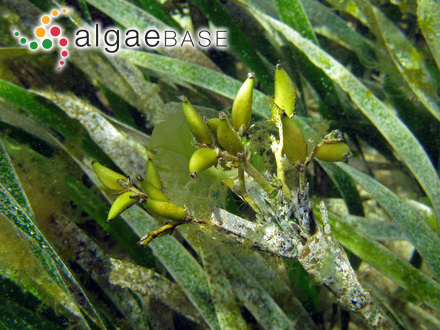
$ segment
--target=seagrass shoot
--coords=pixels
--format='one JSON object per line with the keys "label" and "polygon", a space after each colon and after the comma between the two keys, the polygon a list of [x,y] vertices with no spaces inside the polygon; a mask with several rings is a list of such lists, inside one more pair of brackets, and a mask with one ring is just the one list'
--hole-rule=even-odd
{"label": "seagrass shoot", "polygon": [[[233,191],[252,211],[253,219],[249,220],[233,215],[224,210],[215,208],[210,219],[200,219],[194,216],[189,208],[170,199],[166,194],[153,159],[147,162],[145,178],[138,176],[136,182],[95,162],[93,166],[98,177],[105,187],[116,191],[116,198],[107,217],[109,222],[137,202],[151,215],[165,219],[165,224],[141,238],[138,243],[142,247],[165,234],[172,234],[176,227],[186,224],[193,224],[211,228],[225,240],[231,240],[241,244],[247,243],[257,249],[280,257],[297,259],[308,273],[319,283],[329,288],[344,307],[359,314],[371,327],[384,328],[387,321],[373,301],[369,293],[361,286],[345,252],[332,234],[324,201],[315,208],[309,198],[309,184],[307,180],[307,166],[316,158],[324,162],[337,162],[349,160],[352,154],[340,130],[336,129],[325,135],[318,144],[308,145],[299,121],[295,116],[296,94],[294,83],[281,65],[277,65],[275,71],[275,95],[267,101],[271,115],[265,123],[274,134],[263,135],[263,146],[273,154],[272,161],[262,164],[252,135],[256,133],[256,127],[251,124],[253,92],[255,75],[251,72],[238,91],[233,103],[230,116],[220,110],[218,117],[208,119],[199,115],[186,96],[179,97],[183,113],[194,140],[193,144],[196,148],[188,162],[188,174],[193,181],[205,174],[220,177],[224,185]],[[287,180],[287,171],[295,171],[298,182],[294,184]]]}

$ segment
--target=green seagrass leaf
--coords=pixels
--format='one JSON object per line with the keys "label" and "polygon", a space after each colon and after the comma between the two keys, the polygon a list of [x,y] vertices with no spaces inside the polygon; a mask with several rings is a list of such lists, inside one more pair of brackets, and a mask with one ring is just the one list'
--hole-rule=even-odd
{"label": "green seagrass leaf", "polygon": [[426,222],[419,217],[417,213],[400,198],[387,188],[377,181],[367,175],[344,163],[337,163],[337,166],[350,175],[354,180],[368,191],[372,196],[400,226],[402,230],[426,262],[437,279],[440,279],[440,238],[429,226]]}

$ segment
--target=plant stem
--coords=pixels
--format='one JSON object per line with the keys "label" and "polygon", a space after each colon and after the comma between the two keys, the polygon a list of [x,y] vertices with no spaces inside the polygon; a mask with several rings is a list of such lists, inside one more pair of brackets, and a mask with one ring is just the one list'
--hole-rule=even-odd
{"label": "plant stem", "polygon": [[240,194],[242,197],[257,214],[260,214],[260,211],[256,204],[254,202],[247,193],[245,180],[244,171],[242,167],[238,168],[239,181],[240,189]]}
{"label": "plant stem", "polygon": [[265,191],[271,196],[275,193],[276,190],[265,177],[246,160],[242,160],[238,160],[240,167],[256,180]]}
{"label": "plant stem", "polygon": [[275,192],[276,190],[264,176],[254,167],[245,159],[240,158],[232,155],[227,152],[220,152],[219,155],[221,158],[232,161],[233,163],[237,163],[244,171],[254,178],[254,179],[271,197]]}
{"label": "plant stem", "polygon": [[272,149],[276,160],[277,172],[277,177],[280,181],[282,185],[282,189],[284,193],[288,198],[292,195],[291,192],[286,184],[285,179],[284,167],[282,163],[282,157],[284,145],[283,127],[280,120],[279,120],[277,125],[279,130],[279,137],[280,141],[279,142],[273,141],[273,147]]}

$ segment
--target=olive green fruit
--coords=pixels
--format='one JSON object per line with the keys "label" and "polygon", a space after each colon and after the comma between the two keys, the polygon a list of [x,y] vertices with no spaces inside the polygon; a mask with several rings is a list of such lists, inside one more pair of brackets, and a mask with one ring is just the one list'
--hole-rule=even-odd
{"label": "olive green fruit", "polygon": [[178,98],[181,100],[181,104],[184,114],[189,126],[191,132],[198,142],[210,145],[213,141],[211,136],[210,131],[207,125],[199,114],[195,110],[191,103],[187,99],[184,95]]}
{"label": "olive green fruit", "polygon": [[146,173],[146,177],[145,179],[152,184],[158,189],[162,189],[163,186],[158,172],[152,160],[149,160],[146,165],[147,165]]}
{"label": "olive green fruit", "polygon": [[236,132],[232,128],[228,120],[223,112],[220,112],[220,122],[217,131],[217,139],[220,145],[228,152],[233,155],[235,155],[240,152],[244,152],[244,148],[240,138]]}
{"label": "olive green fruit", "polygon": [[244,82],[238,92],[234,100],[232,108],[232,115],[231,113],[233,127],[237,131],[244,125],[245,130],[249,127],[251,119],[254,78],[255,74],[252,72],[250,72],[247,79]]}
{"label": "olive green fruit", "polygon": [[290,117],[291,117],[294,112],[296,101],[296,93],[294,85],[292,81],[284,69],[282,69],[280,64],[276,65],[275,78],[275,82],[274,103]]}
{"label": "olive green fruit", "polygon": [[124,176],[102,165],[96,161],[92,161],[92,166],[96,174],[103,185],[110,189],[117,190],[122,190],[124,189],[118,181],[119,180],[128,181],[127,177]]}
{"label": "olive green fruit", "polygon": [[139,180],[139,182],[142,188],[147,195],[149,197],[154,200],[163,201],[169,201],[169,199],[161,190],[157,188],[150,182],[146,179],[142,179],[144,180]]}
{"label": "olive green fruit", "polygon": [[283,130],[283,144],[284,152],[289,161],[294,164],[298,162],[305,162],[307,155],[307,145],[301,131],[294,121],[290,118],[285,116],[281,118]]}
{"label": "olive green fruit", "polygon": [[144,204],[143,204],[145,209],[152,214],[176,221],[182,221],[187,215],[186,210],[182,207],[178,205],[171,202],[160,201],[149,199],[148,198]]}
{"label": "olive green fruit", "polygon": [[351,158],[352,154],[350,150],[348,145],[342,142],[335,142],[337,143],[322,144],[317,147],[315,151],[315,157],[322,161],[329,162],[337,162],[344,161]]}
{"label": "olive green fruit", "polygon": [[113,204],[110,209],[107,219],[107,221],[111,221],[119,215],[137,202],[139,198],[132,198],[129,196],[136,195],[131,191],[127,191],[118,196],[118,197]]}
{"label": "olive green fruit", "polygon": [[217,164],[218,159],[215,151],[210,148],[200,148],[195,151],[192,155],[189,162],[189,170],[191,174],[191,177],[196,178],[199,173]]}

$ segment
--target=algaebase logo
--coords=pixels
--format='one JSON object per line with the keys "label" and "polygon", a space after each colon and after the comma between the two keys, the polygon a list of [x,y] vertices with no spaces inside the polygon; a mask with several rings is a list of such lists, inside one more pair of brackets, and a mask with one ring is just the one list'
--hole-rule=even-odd
{"label": "algaebase logo", "polygon": [[27,47],[32,51],[42,49],[47,51],[59,48],[60,54],[59,52],[60,57],[58,61],[58,71],[62,68],[69,55],[67,48],[69,41],[67,38],[62,36],[62,29],[54,23],[55,19],[73,12],[73,10],[68,8],[63,8],[59,10],[57,9],[52,10],[50,14],[43,15],[40,20],[42,25],[37,26],[34,32],[35,37],[29,38],[23,35],[12,26],[13,34],[19,41],[20,45]]}
{"label": "algaebase logo", "polygon": [[21,46],[27,47],[32,51],[40,50],[47,51],[59,50],[59,58],[56,66],[58,70],[62,69],[69,55],[68,46],[80,50],[86,50],[90,48],[99,48],[109,55],[117,54],[121,49],[142,49],[155,50],[159,48],[168,49],[166,48],[187,47],[206,49],[213,47],[220,49],[227,49],[227,29],[218,29],[212,30],[208,28],[204,28],[192,33],[186,29],[180,34],[176,31],[170,28],[158,29],[146,26],[143,31],[134,28],[124,29],[109,27],[102,29],[99,23],[94,23],[94,28],[78,28],[74,34],[72,42],[63,36],[63,30],[53,22],[63,15],[67,15],[73,12],[72,8],[53,9],[49,14],[42,15],[40,19],[41,23],[35,28],[34,32],[35,36],[31,38],[22,35],[13,27],[12,32]]}

